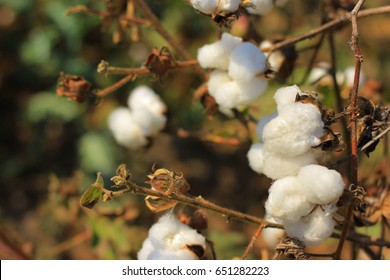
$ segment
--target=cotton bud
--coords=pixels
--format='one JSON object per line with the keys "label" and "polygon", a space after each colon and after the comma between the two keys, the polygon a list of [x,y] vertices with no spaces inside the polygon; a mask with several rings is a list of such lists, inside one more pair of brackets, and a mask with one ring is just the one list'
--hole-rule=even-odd
{"label": "cotton bud", "polygon": [[[204,237],[188,226],[182,223],[175,217],[169,213],[161,217],[157,223],[150,228],[148,238],[145,240],[141,249],[138,253],[138,260],[196,260],[203,256],[206,246],[206,241]],[[190,248],[195,248],[196,246],[197,250],[193,250]]]}
{"label": "cotton bud", "polygon": [[153,112],[157,114],[162,114],[166,112],[167,108],[166,106],[159,96],[150,88],[146,86],[139,86],[133,90],[129,96],[128,101],[128,105],[130,109],[142,108]]}
{"label": "cotton bud", "polygon": [[221,39],[214,43],[206,45],[202,47],[198,50],[198,54],[197,59],[201,67],[206,68],[215,68],[223,70],[227,70],[229,65],[229,57],[234,48],[238,46],[242,42],[241,38],[233,36],[228,33],[223,33]]}
{"label": "cotton bud", "polygon": [[278,222],[285,224],[286,223],[293,223],[297,221],[302,217],[310,213],[314,206],[315,205],[306,200],[306,198],[299,185],[299,182],[295,176],[288,176],[283,178],[276,180],[271,186],[269,190],[269,195],[268,199],[265,204],[266,211],[270,215]]}
{"label": "cotton bud", "polygon": [[122,107],[121,108],[115,109],[110,115],[108,119],[108,127],[112,132],[115,139],[117,143],[130,149],[137,149],[147,144],[147,140],[144,135],[141,129],[135,121],[131,112],[129,109]]}
{"label": "cotton bud", "polygon": [[260,174],[263,173],[264,163],[264,148],[262,143],[258,143],[256,144],[252,144],[247,154],[248,162],[249,160],[249,166],[256,172]]}
{"label": "cotton bud", "polygon": [[343,180],[341,176],[337,171],[329,169],[323,166],[317,165],[309,165],[302,168],[299,173],[297,177],[300,183],[302,190],[309,201],[313,203],[320,204],[324,204],[335,203],[339,199],[343,192],[344,188],[344,184]]}
{"label": "cotton bud", "polygon": [[[261,232],[261,235],[264,241],[269,248],[275,248],[275,247],[285,235],[285,231],[283,229],[267,227],[268,228],[263,228]],[[275,219],[275,218],[268,214],[266,214],[264,218],[265,221],[272,223],[277,223]]]}
{"label": "cotton bud", "polygon": [[324,207],[317,207],[313,212],[297,221],[293,223],[285,223],[284,225],[287,235],[291,237],[295,237],[299,239],[307,245],[316,245],[320,243],[329,237],[332,233],[336,223],[334,220],[332,215],[337,211],[337,207],[331,204]]}
{"label": "cotton bud", "polygon": [[231,52],[230,57],[229,69],[228,70],[229,74],[234,80],[242,82],[247,82],[252,79],[257,75],[265,71],[266,67],[266,58],[264,54],[253,44],[249,42],[244,42],[240,44]]}
{"label": "cotton bud", "polygon": [[248,7],[247,10],[248,12],[252,14],[263,15],[267,14],[272,10],[273,6],[273,0],[251,0],[252,6]]}
{"label": "cotton bud", "polygon": [[302,96],[302,92],[300,89],[297,85],[293,85],[291,86],[283,87],[279,89],[275,92],[274,98],[276,103],[277,103],[277,110],[279,114],[280,114],[283,109],[284,108],[289,105],[293,104],[295,102],[297,94]]}

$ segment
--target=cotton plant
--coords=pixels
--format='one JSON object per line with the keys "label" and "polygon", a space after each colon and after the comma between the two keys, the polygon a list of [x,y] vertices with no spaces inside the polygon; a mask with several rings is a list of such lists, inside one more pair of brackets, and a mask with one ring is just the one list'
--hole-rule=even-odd
{"label": "cotton plant", "polygon": [[133,150],[138,149],[144,146],[148,143],[148,137],[152,137],[165,127],[167,119],[164,114],[167,108],[163,101],[161,99],[153,90],[146,86],[139,86],[131,92],[128,98],[128,107],[120,107],[112,111],[108,118],[108,126],[112,133],[114,138],[118,144]]}
{"label": "cotton plant", "polygon": [[222,111],[242,105],[248,105],[261,95],[266,90],[268,82],[262,75],[267,68],[265,55],[253,43],[247,42],[243,42],[241,38],[233,36],[228,33],[223,33],[221,39],[214,43],[203,46],[198,51],[197,59],[203,68],[209,68],[213,69],[207,84],[209,94],[215,98]]}
{"label": "cotton plant", "polygon": [[[164,215],[150,228],[148,236],[143,243],[142,247],[138,253],[138,260],[200,260],[199,252],[202,251],[204,252],[206,248],[206,239],[194,229],[180,222],[172,213],[169,212]],[[195,247],[198,247],[197,250],[190,250]]]}

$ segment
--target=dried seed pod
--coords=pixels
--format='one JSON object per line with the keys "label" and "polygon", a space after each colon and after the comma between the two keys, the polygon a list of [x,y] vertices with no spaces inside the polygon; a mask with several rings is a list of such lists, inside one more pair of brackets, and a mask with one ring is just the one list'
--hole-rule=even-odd
{"label": "dried seed pod", "polygon": [[60,77],[57,83],[57,96],[66,96],[69,100],[80,103],[84,102],[87,94],[91,87],[91,83],[90,83],[81,76],[64,74],[65,73],[61,72]]}
{"label": "dried seed pod", "polygon": [[175,62],[175,61],[168,48],[163,46],[160,50],[154,47],[148,56],[144,65],[146,67],[159,78],[163,78],[170,69],[174,66]]}
{"label": "dried seed pod", "polygon": [[304,248],[305,250],[305,246],[298,238],[283,237],[279,244],[276,246],[274,259],[280,258],[281,256],[285,256],[290,259],[295,258],[293,259],[300,260],[305,260],[309,258],[309,256],[305,253]]}

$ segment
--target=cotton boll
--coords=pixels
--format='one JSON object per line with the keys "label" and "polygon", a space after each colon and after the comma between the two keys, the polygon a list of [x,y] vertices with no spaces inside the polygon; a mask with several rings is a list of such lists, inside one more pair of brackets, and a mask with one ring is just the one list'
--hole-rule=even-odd
{"label": "cotton boll", "polygon": [[274,98],[277,104],[277,110],[279,114],[280,114],[283,109],[284,108],[289,105],[294,103],[296,98],[296,94],[302,95],[302,91],[300,89],[297,85],[293,85],[291,86],[283,87],[279,89],[275,92]]}
{"label": "cotton boll", "polygon": [[265,125],[266,125],[273,119],[278,116],[277,112],[276,111],[270,115],[265,116],[260,119],[260,121],[258,121],[256,128],[256,133],[261,142],[262,140],[263,142],[262,136]]}
{"label": "cotton boll", "polygon": [[253,0],[250,2],[254,5],[247,8],[247,11],[252,14],[262,15],[266,15],[267,14],[272,10],[273,6],[273,0]]}
{"label": "cotton boll", "polygon": [[243,42],[236,47],[230,54],[230,59],[228,71],[230,76],[235,80],[241,82],[247,82],[254,78],[258,74],[263,72],[266,68],[266,58],[264,54],[253,44],[249,42]]}
{"label": "cotton boll", "polygon": [[340,173],[334,170],[331,170],[323,166],[317,165],[312,164],[304,167],[299,171],[298,178],[300,185],[308,200],[313,203],[320,204],[327,204],[335,202],[339,199],[342,194],[344,190],[344,183]]}
{"label": "cotton boll", "polygon": [[167,110],[166,106],[159,96],[150,88],[146,86],[139,86],[133,90],[129,96],[128,101],[128,105],[130,109],[143,108],[151,111],[157,114],[162,114]]}
{"label": "cotton boll", "polygon": [[335,225],[335,221],[333,220],[332,215],[338,208],[332,205],[324,208],[319,207],[309,215],[293,223],[285,223],[284,226],[288,236],[295,237],[299,239],[307,245],[317,245],[329,237],[332,233]]}
{"label": "cotton boll", "polygon": [[[268,228],[263,228],[261,232],[261,235],[266,245],[270,248],[275,248],[276,246],[284,236],[285,235],[285,231],[283,229],[267,227]],[[264,218],[265,221],[273,223],[277,223],[275,219],[275,218],[268,214],[267,213],[265,217]]]}
{"label": "cotton boll", "polygon": [[214,13],[218,4],[218,0],[190,0],[191,4],[192,4],[193,8],[205,14],[210,14]]}
{"label": "cotton boll", "polygon": [[239,45],[242,41],[242,39],[238,37],[233,36],[228,33],[223,33],[221,38],[222,39],[214,43],[206,45],[198,49],[198,53],[197,58],[201,67],[206,68],[215,68],[223,70],[227,70],[229,65],[229,57],[234,48]]}
{"label": "cotton boll", "polygon": [[306,200],[305,195],[301,192],[297,178],[294,176],[288,176],[283,178],[276,180],[271,186],[269,190],[269,196],[265,204],[265,207],[268,214],[274,217],[277,222],[286,223],[293,223],[299,220],[303,216],[308,215],[315,205]]}
{"label": "cotton boll", "polygon": [[112,132],[115,139],[117,143],[130,149],[137,149],[146,145],[147,144],[147,140],[144,136],[140,127],[136,123],[129,109],[123,107],[114,110],[110,115],[108,119],[108,127]]}
{"label": "cotton boll", "polygon": [[215,70],[211,72],[210,75],[209,79],[207,83],[207,87],[210,95],[214,96],[216,92],[222,84],[223,84],[227,82],[231,82],[232,80],[226,71],[220,70]]}
{"label": "cotton boll", "polygon": [[277,154],[264,151],[264,158],[263,173],[268,177],[275,180],[288,176],[293,176],[297,175],[302,167],[311,164],[317,163],[317,154],[313,151],[309,151],[309,152],[291,157],[286,156],[282,156]]}
{"label": "cotton boll", "polygon": [[210,93],[215,99],[219,106],[223,108],[233,108],[240,104],[241,92],[240,88],[238,87],[236,82],[232,81],[223,84],[219,86],[215,93],[213,94]]}
{"label": "cotton boll", "polygon": [[239,103],[241,105],[248,105],[261,95],[263,94],[267,87],[268,83],[268,81],[264,78],[260,77],[256,77],[247,82],[237,82],[237,85],[240,90],[241,93]]}
{"label": "cotton boll", "polygon": [[264,127],[263,134],[263,138],[265,145],[265,149],[271,152],[292,157],[298,155],[308,152],[311,148],[320,144],[321,142],[320,138],[323,134],[323,124],[320,113],[317,107],[311,104],[293,103],[282,110],[277,117],[272,120]]}
{"label": "cotton boll", "polygon": [[146,110],[142,108],[138,108],[131,111],[132,116],[135,122],[138,124],[142,131],[145,136],[151,136],[155,134],[164,128],[165,125],[167,120],[166,116],[161,114],[157,114],[151,111]]}
{"label": "cotton boll", "polygon": [[239,7],[241,0],[220,0],[218,8],[219,8],[219,11],[230,13],[237,11]]}
{"label": "cotton boll", "polygon": [[197,245],[202,246],[205,250],[206,242],[204,237],[188,226],[183,224],[175,217],[171,214],[166,214],[159,219],[159,221],[150,228],[148,237],[144,242],[142,247],[138,254],[138,259],[156,259],[187,259],[194,260],[199,258],[185,247],[188,245]]}
{"label": "cotton boll", "polygon": [[247,154],[248,162],[249,160],[249,165],[252,169],[253,170],[258,173],[261,174],[263,173],[264,161],[264,153],[263,144],[261,143],[255,143],[257,144],[252,144]]}

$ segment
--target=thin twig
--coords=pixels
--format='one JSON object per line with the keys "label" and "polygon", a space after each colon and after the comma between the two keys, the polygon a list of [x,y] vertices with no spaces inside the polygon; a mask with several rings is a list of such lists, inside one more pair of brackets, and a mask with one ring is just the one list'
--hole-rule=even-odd
{"label": "thin twig", "polygon": [[103,97],[113,92],[119,88],[123,86],[133,79],[135,76],[134,74],[130,74],[114,84],[102,90],[99,90],[95,91],[95,95],[99,97]]}
{"label": "thin twig", "polygon": [[241,258],[242,260],[246,259],[247,256],[252,249],[254,245],[254,244],[258,238],[262,231],[264,227],[263,224],[261,224],[254,235],[253,235],[251,240],[243,254]]}
{"label": "thin twig", "polygon": [[[351,162],[351,182],[354,186],[358,186],[358,170],[357,125],[357,112],[356,107],[359,84],[360,71],[362,60],[362,53],[358,41],[359,34],[357,24],[357,16],[359,12],[365,1],[366,0],[359,0],[359,1],[349,15],[350,15],[350,18],[352,26],[352,33],[350,45],[355,55],[355,65],[354,82],[353,87],[350,94],[350,103],[351,113],[350,122],[349,126],[351,130],[351,153],[352,157]],[[348,208],[343,228],[335,254],[334,259],[340,259],[342,250],[344,245],[351,221],[353,212],[355,206],[352,202]]]}

